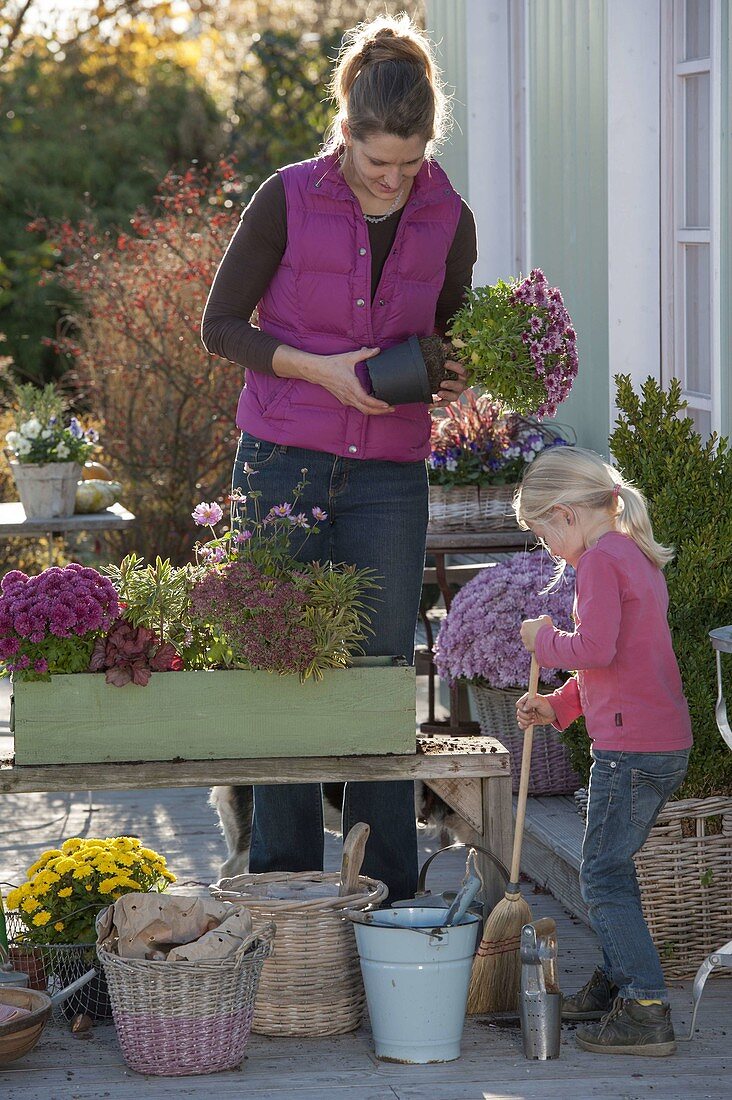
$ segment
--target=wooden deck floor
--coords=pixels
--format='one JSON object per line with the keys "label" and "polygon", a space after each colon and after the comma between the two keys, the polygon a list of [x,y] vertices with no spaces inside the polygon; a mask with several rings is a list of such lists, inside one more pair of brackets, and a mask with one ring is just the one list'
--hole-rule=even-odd
{"label": "wooden deck floor", "polygon": [[[564,1027],[561,1057],[556,1062],[537,1063],[524,1060],[518,1030],[489,1026],[478,1018],[467,1020],[461,1059],[441,1066],[409,1067],[381,1063],[373,1056],[367,1023],[351,1036],[305,1041],[252,1036],[242,1069],[209,1077],[167,1078],[141,1077],[124,1067],[112,1026],[97,1026],[89,1040],[75,1040],[65,1028],[48,1027],[34,1053],[0,1072],[0,1097],[7,1100],[94,1100],[99,1098],[244,1097],[248,1100],[321,1100],[504,1100],[584,1100],[589,1098],[687,1100],[732,1098],[729,1049],[732,1030],[732,984],[711,981],[704,995],[697,1037],[674,1057],[660,1060],[592,1056],[575,1048],[572,1027]],[[216,877],[225,849],[204,789],[94,794],[91,813],[85,791],[74,795],[4,795],[0,811],[0,881],[14,883],[39,852],[71,835],[138,834],[149,845],[165,853],[184,893],[201,890]],[[568,991],[580,985],[598,960],[597,944],[590,930],[549,895],[533,891],[530,883],[524,889],[535,916],[553,915],[558,923],[561,986]],[[459,853],[448,853],[433,864],[427,884],[436,892],[456,886],[464,864]],[[672,989],[675,1025],[680,1033],[689,1027],[690,984]],[[336,869],[340,861],[338,840],[327,839],[327,868]],[[439,845],[438,839],[424,836],[420,842],[422,860]],[[0,726],[0,751],[8,748]]]}

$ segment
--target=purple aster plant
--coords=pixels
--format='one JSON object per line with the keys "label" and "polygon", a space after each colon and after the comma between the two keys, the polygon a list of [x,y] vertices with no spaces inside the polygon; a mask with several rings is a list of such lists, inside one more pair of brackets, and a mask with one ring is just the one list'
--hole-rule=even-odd
{"label": "purple aster plant", "polygon": [[[554,562],[543,550],[513,555],[483,570],[457,593],[439,633],[436,645],[436,665],[439,675],[450,682],[461,679],[498,689],[527,687],[531,658],[520,639],[520,626],[524,619],[549,615],[560,630],[572,631],[572,613],[574,594],[574,573],[568,566],[565,577],[558,587],[547,593],[542,591],[554,575]],[[541,669],[542,684],[557,687],[563,678],[557,669]]]}
{"label": "purple aster plant", "polygon": [[465,303],[452,319],[449,334],[456,356],[467,365],[470,383],[484,389],[519,413],[542,417],[555,415],[559,404],[568,396],[578,372],[577,334],[558,287],[550,287],[543,271],[537,268],[527,276],[468,291]]}

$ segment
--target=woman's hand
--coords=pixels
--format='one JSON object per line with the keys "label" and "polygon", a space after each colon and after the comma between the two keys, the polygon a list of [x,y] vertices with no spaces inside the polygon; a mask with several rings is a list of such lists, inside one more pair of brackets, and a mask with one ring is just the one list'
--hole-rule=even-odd
{"label": "woman's hand", "polygon": [[539,618],[526,620],[522,623],[520,632],[522,641],[525,647],[529,652],[533,653],[535,648],[535,641],[539,630],[545,625],[554,626],[552,618],[548,615],[544,615]]}
{"label": "woman's hand", "polygon": [[526,693],[516,702],[516,716],[519,727],[524,731],[529,725],[550,724],[556,722],[556,714],[551,704],[545,696],[538,695],[531,697]]}
{"label": "woman's hand", "polygon": [[325,356],[313,356],[313,362],[307,376],[308,380],[321,385],[331,393],[344,405],[353,407],[367,415],[380,415],[393,413],[395,408],[367,393],[355,372],[355,365],[379,354],[380,348],[362,348],[358,350]]}
{"label": "woman's hand", "polygon": [[454,379],[445,379],[442,383],[437,396],[439,400],[433,404],[430,408],[442,408],[454,401],[468,388],[466,367],[460,362],[449,360],[445,364],[445,368],[459,376]]}

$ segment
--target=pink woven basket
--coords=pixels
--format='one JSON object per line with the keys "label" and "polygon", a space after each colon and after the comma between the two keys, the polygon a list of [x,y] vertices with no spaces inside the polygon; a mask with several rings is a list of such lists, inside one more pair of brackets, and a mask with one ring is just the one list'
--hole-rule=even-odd
{"label": "pink woven basket", "polygon": [[[482,734],[497,737],[511,755],[512,788],[514,793],[518,790],[523,742],[523,734],[516,724],[516,702],[524,692],[510,689],[495,689],[468,684],[468,691],[474,717],[479,722]],[[581,784],[581,779],[571,766],[567,749],[556,730],[547,725],[535,727],[528,791],[529,795],[573,793]]]}
{"label": "pink woven basket", "polygon": [[237,1067],[242,1062],[251,1029],[256,994],[264,960],[271,954],[274,924],[260,927],[254,946],[223,959],[173,962],[123,958],[97,947],[97,954],[103,966],[112,1002],[114,1021],[122,1054],[128,1066],[141,1074],[176,1076],[207,1074]]}

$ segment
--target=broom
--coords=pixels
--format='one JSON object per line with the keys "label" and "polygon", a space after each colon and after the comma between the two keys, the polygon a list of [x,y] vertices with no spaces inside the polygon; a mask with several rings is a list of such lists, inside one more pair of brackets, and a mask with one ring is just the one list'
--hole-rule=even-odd
{"label": "broom", "polygon": [[[472,970],[467,1006],[467,1013],[474,1014],[493,1012],[515,1012],[518,1006],[520,978],[520,936],[523,925],[531,921],[531,909],[521,895],[519,885],[520,861],[528,788],[534,728],[531,724],[525,729],[510,876],[505,894],[488,916]],[[535,697],[538,688],[539,666],[532,653],[528,693],[530,697]]]}

